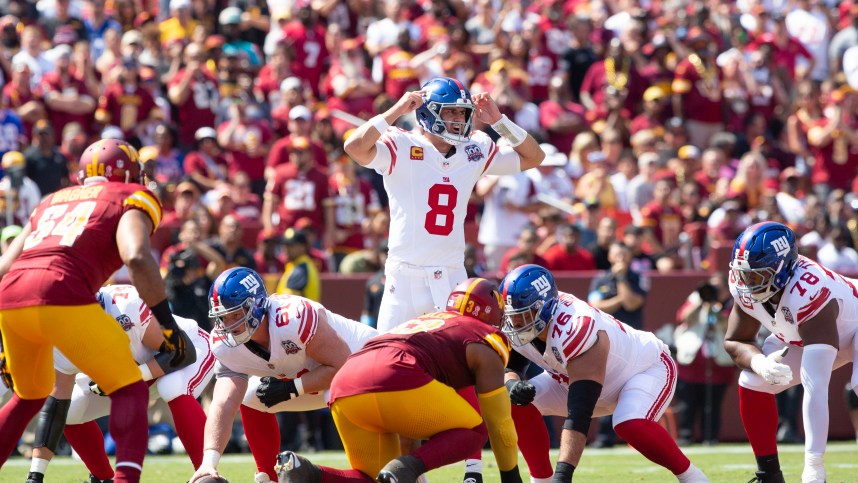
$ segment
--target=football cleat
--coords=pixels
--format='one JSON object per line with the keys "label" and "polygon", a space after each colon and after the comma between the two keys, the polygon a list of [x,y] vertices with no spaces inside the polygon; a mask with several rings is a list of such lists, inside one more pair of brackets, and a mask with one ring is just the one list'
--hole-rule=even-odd
{"label": "football cleat", "polygon": [[419,458],[410,455],[406,455],[397,458],[391,461],[381,470],[376,479],[377,483],[415,483],[425,471],[425,466]]}
{"label": "football cleat", "polygon": [[35,472],[29,472],[25,483],[43,483],[44,479],[44,475],[43,473]]}
{"label": "football cleat", "polygon": [[754,478],[747,483],[786,483],[782,472],[780,471],[772,474],[768,474],[764,471],[757,471]]}
{"label": "football cleat", "polygon": [[90,474],[88,479],[86,483],[113,483],[114,481],[113,479],[109,479],[101,480],[94,476],[94,475]]}
{"label": "football cleat", "polygon": [[321,470],[305,458],[291,451],[285,451],[278,454],[275,467],[279,483],[321,483]]}

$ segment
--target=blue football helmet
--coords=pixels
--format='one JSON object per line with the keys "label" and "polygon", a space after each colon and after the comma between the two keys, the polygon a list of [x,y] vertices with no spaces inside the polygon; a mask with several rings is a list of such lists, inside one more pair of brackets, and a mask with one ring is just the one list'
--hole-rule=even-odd
{"label": "blue football helmet", "polygon": [[[214,320],[214,329],[223,339],[227,346],[236,347],[249,341],[253,334],[259,326],[262,319],[268,308],[268,294],[263,280],[257,272],[251,269],[243,267],[237,267],[226,270],[217,277],[210,290],[209,297],[209,317]],[[226,316],[242,310],[242,317],[236,320],[226,320]],[[245,330],[237,334],[233,333],[243,326]]]}
{"label": "blue football helmet", "polygon": [[[450,78],[434,78],[422,86],[424,103],[416,110],[417,121],[424,130],[441,138],[451,145],[456,145],[469,141],[473,123],[473,113],[475,108],[471,100],[471,96],[467,88],[457,80]],[[465,122],[442,121],[441,111],[445,108],[465,108]],[[459,133],[452,132],[447,127],[459,126]]]}
{"label": "blue football helmet", "polygon": [[506,275],[500,286],[500,292],[505,302],[504,309],[505,316],[502,331],[514,346],[524,346],[538,336],[546,327],[552,316],[557,305],[558,291],[552,275],[547,269],[537,265],[527,264],[516,268]]}
{"label": "blue football helmet", "polygon": [[787,285],[794,271],[798,257],[795,235],[791,229],[781,223],[771,222],[763,222],[748,227],[736,240],[731,258],[730,269],[737,282],[738,291],[746,293],[757,302],[767,301]]}

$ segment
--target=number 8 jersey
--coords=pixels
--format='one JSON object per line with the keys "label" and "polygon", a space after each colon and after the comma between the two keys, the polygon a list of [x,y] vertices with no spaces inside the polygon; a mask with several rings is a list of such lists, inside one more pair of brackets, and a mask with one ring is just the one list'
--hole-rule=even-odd
{"label": "number 8 jersey", "polygon": [[104,182],[88,185],[65,188],[50,195],[39,204],[30,217],[31,232],[25,241],[24,249],[0,284],[0,308],[5,309],[38,305],[83,305],[96,303],[95,293],[122,264],[116,241],[117,228],[121,218],[128,210],[141,210],[152,220],[153,232],[160,222],[162,213],[159,201],[149,190],[139,184],[115,182]]}
{"label": "number 8 jersey", "polygon": [[469,198],[478,179],[484,174],[501,175],[520,172],[520,158],[511,147],[499,147],[483,132],[476,130],[468,141],[454,147],[454,153],[447,158],[438,151],[424,135],[411,133],[391,126],[376,143],[377,155],[368,166],[383,176],[385,189],[388,193],[391,217],[389,243],[390,257],[416,265],[431,266],[462,266],[464,262],[464,222]]}

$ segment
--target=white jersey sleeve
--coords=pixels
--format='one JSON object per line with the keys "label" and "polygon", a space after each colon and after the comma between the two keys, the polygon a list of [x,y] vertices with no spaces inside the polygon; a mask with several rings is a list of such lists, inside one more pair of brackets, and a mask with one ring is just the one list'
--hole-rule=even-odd
{"label": "white jersey sleeve", "polygon": [[519,154],[510,146],[504,146],[500,147],[493,143],[496,153],[490,164],[486,166],[484,173],[491,175],[510,175],[518,173],[521,171]]}
{"label": "white jersey sleeve", "polygon": [[396,145],[393,139],[396,136],[398,128],[392,127],[388,127],[387,131],[381,134],[380,138],[375,142],[376,152],[376,156],[366,167],[374,170],[380,174],[384,175],[389,173],[392,169],[392,164],[396,158]]}
{"label": "white jersey sleeve", "polygon": [[142,301],[136,288],[130,285],[113,285],[100,288],[97,297],[103,306],[105,311],[118,322],[129,338],[130,346],[135,361],[140,364],[150,359],[157,352],[143,345],[143,338],[149,323],[157,323],[154,318],[148,306]]}

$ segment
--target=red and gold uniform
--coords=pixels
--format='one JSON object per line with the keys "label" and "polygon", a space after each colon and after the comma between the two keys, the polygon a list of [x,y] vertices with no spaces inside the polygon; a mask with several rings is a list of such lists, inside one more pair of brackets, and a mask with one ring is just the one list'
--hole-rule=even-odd
{"label": "red and gold uniform", "polygon": [[328,178],[314,166],[305,172],[300,172],[293,162],[276,168],[274,178],[270,181],[266,190],[277,197],[280,201],[278,208],[278,212],[280,216],[280,228],[284,230],[294,225],[297,220],[305,217],[311,219],[313,228],[321,235],[325,232],[323,204],[329,196]]}
{"label": "red and gold uniform", "polygon": [[[201,127],[211,127],[215,125],[215,114],[213,109],[217,107],[219,100],[219,88],[217,80],[213,74],[204,68],[191,80],[187,88],[192,91],[183,104],[176,106],[178,130],[178,139],[181,144],[191,146],[195,143],[194,133]],[[169,83],[168,88],[180,84],[187,75],[194,75],[186,69],[180,69]]]}
{"label": "red and gold uniform", "polygon": [[122,264],[115,237],[120,220],[129,210],[141,210],[150,218],[154,232],[162,217],[161,207],[156,197],[141,185],[117,182],[104,182],[62,189],[48,196],[34,211],[30,218],[31,232],[26,238],[22,252],[0,282],[0,323],[7,366],[16,392],[24,399],[44,398],[50,393],[54,378],[52,352],[54,345],[109,393],[141,379],[140,372],[130,354],[127,338],[122,329],[97,303],[95,294],[104,283]]}
{"label": "red and gold uniform", "polygon": [[662,245],[666,247],[671,246],[678,242],[679,236],[682,230],[683,223],[683,219],[680,207],[673,204],[662,205],[655,200],[645,205],[641,210],[642,219],[641,226],[652,229],[654,235]]}
{"label": "red and gold uniform", "polygon": [[674,94],[679,94],[683,99],[683,106],[685,119],[706,123],[722,123],[722,115],[721,70],[711,59],[704,64],[698,55],[692,54],[677,66],[675,76],[671,87]]}
{"label": "red and gold uniform", "polygon": [[467,347],[471,344],[483,344],[496,351],[505,366],[508,360],[510,348],[509,343],[499,329],[473,318],[449,311],[421,316],[396,327],[389,333],[370,339],[361,350],[351,356],[333,379],[330,396],[332,414],[342,438],[351,466],[367,475],[375,475],[389,461],[400,454],[397,433],[414,439],[427,439],[441,432],[459,428],[473,428],[482,424],[482,417],[456,390],[475,385],[475,379],[466,359]]}
{"label": "red and gold uniform", "polygon": [[[67,80],[64,80],[62,76],[56,72],[43,75],[40,85],[41,97],[53,92],[64,94],[71,92],[75,93],[79,96],[88,95],[88,91],[84,82],[76,77],[69,75]],[[75,122],[79,123],[87,131],[92,123],[93,116],[93,112],[82,114],[74,114],[59,111],[48,108],[48,116],[53,128],[54,132],[61,133],[66,125]]]}
{"label": "red and gold uniform", "polygon": [[118,126],[123,132],[126,138],[134,136],[134,129],[143,121],[147,120],[154,110],[158,109],[151,94],[141,87],[137,87],[131,92],[127,92],[124,86],[117,82],[107,87],[99,100],[95,116],[96,120],[103,124],[110,124]]}

